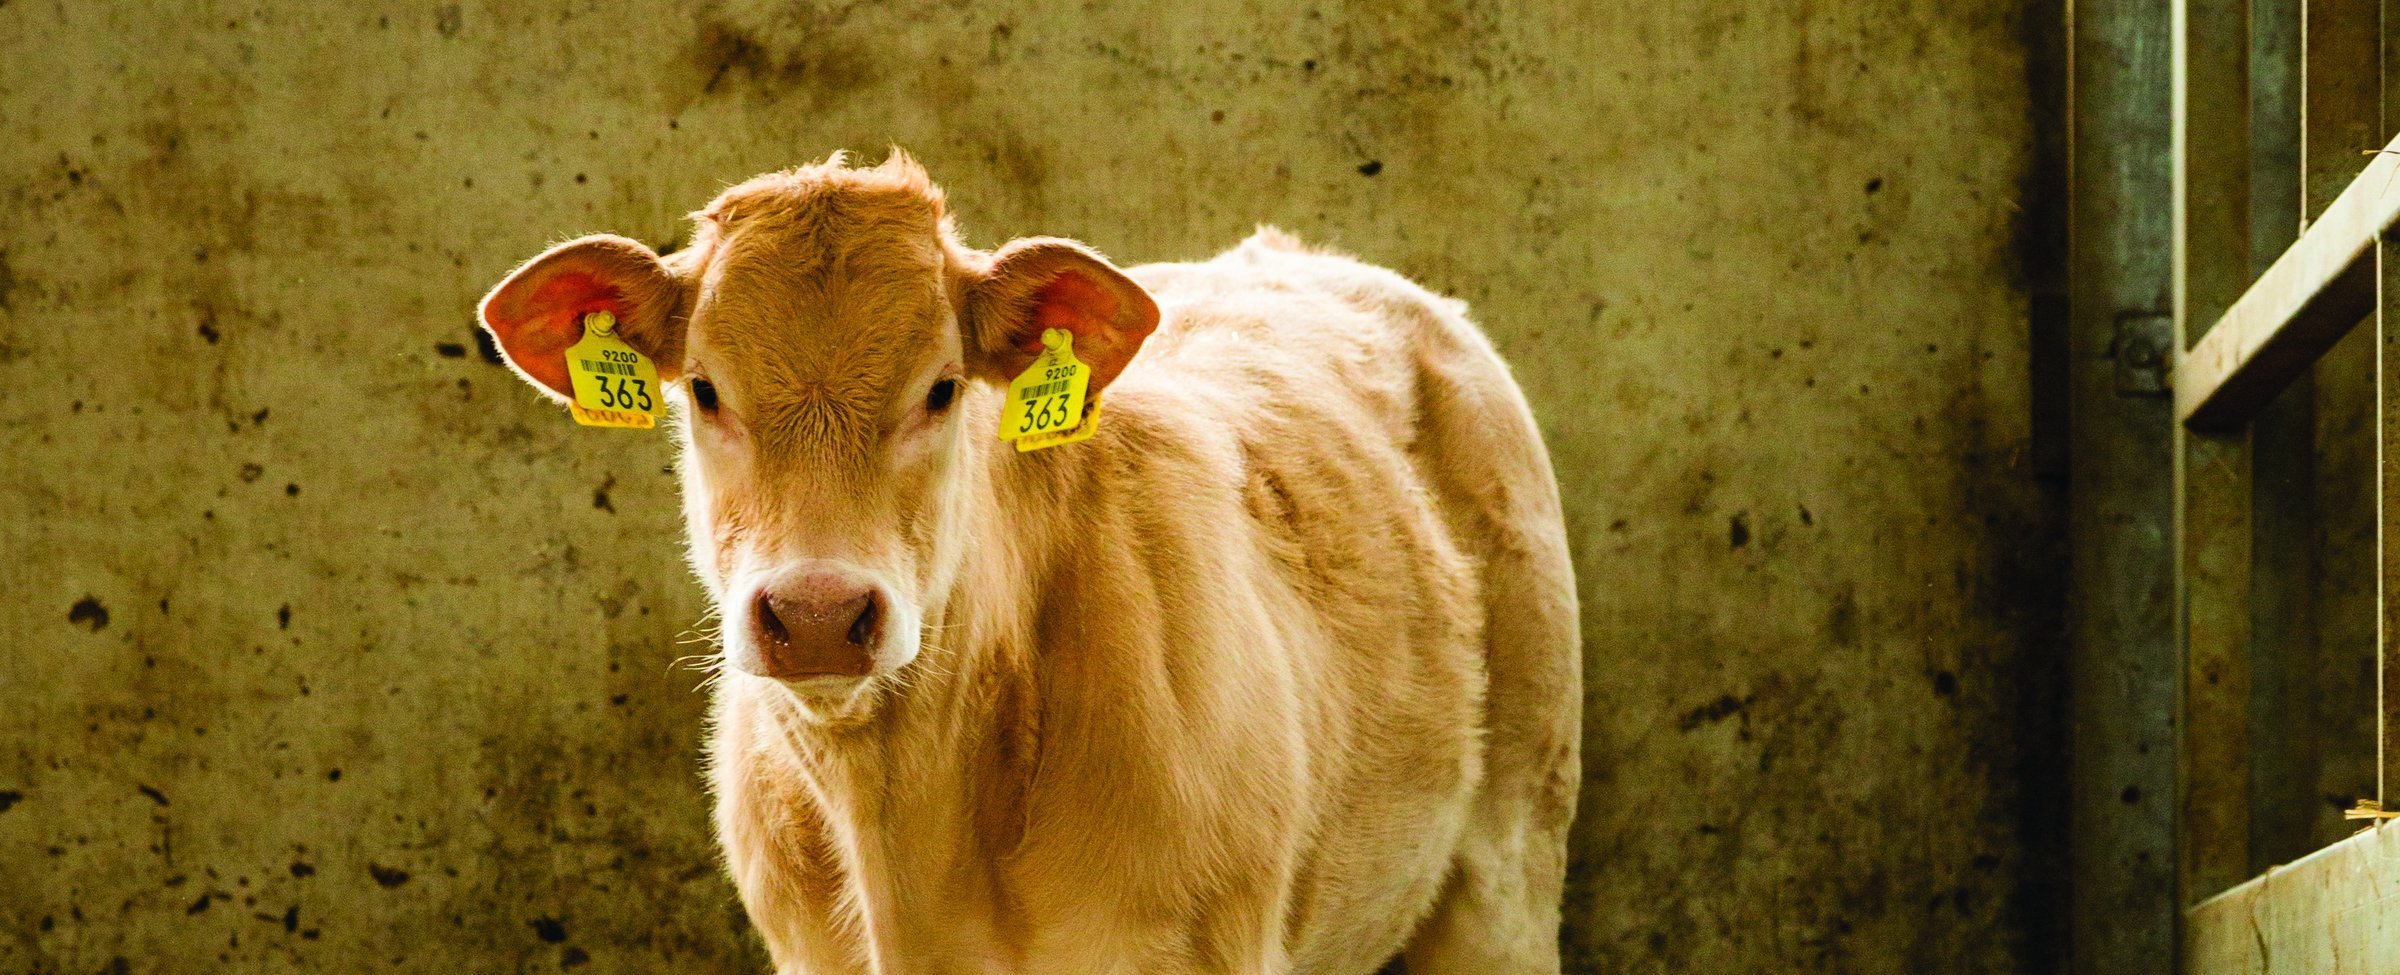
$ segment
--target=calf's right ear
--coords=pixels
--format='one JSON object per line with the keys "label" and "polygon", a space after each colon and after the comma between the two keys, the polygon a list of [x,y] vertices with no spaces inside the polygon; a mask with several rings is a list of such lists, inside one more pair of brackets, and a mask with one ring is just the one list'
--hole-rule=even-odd
{"label": "calf's right ear", "polygon": [[593,235],[555,246],[517,269],[490,292],[480,304],[480,319],[517,372],[539,389],[562,401],[573,398],[565,351],[583,337],[583,315],[607,310],[615,319],[617,336],[653,362],[663,381],[673,381],[681,370],[683,347],[683,283],[651,248],[637,241],[614,235]]}

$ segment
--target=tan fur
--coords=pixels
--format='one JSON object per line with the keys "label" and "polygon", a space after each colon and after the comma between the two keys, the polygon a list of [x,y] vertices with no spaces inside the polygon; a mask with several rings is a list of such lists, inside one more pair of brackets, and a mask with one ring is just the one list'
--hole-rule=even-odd
{"label": "tan fur", "polygon": [[[854,170],[836,160],[736,186],[701,215],[695,246],[666,262],[684,282],[685,366],[715,382],[732,422],[681,412],[693,563],[722,605],[745,572],[795,559],[837,558],[880,574],[915,609],[922,648],[906,666],[842,686],[801,688],[732,671],[717,685],[711,771],[728,866],[781,971],[813,973],[1371,973],[1404,949],[1411,973],[1558,971],[1556,931],[1565,837],[1578,779],[1579,659],[1575,600],[1553,474],[1521,394],[1462,306],[1353,259],[1316,252],[1271,229],[1212,261],[1129,269],[1164,318],[1106,391],[1104,420],[1092,441],[1021,455],[994,439],[1003,369],[975,295],[1002,271],[951,233],[939,194],[911,162]],[[943,374],[980,376],[945,417],[925,414],[925,389]]]}

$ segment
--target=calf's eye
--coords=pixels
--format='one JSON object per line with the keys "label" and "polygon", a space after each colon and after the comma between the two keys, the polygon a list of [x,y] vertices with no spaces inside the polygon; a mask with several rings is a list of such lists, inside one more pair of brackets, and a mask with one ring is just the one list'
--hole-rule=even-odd
{"label": "calf's eye", "polygon": [[718,409],[717,391],[711,382],[703,378],[694,378],[691,383],[689,391],[694,403],[703,411],[713,413]]}
{"label": "calf's eye", "polygon": [[925,406],[928,414],[937,414],[947,409],[953,402],[958,391],[959,379],[943,379],[933,384],[927,395]]}

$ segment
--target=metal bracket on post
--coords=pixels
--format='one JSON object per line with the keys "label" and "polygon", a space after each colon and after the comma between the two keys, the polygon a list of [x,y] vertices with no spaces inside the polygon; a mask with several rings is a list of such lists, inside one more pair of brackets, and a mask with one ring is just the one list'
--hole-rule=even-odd
{"label": "metal bracket on post", "polygon": [[2174,323],[2171,314],[2153,312],[2121,312],[2115,319],[2110,351],[2115,365],[2115,388],[2120,395],[2160,395],[2170,391],[2171,353],[2174,341]]}

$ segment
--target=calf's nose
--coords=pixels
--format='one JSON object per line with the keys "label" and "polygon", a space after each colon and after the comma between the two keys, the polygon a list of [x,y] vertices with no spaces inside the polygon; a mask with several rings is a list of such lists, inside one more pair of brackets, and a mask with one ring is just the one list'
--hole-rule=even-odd
{"label": "calf's nose", "polygon": [[762,586],[752,598],[750,623],[757,646],[761,675],[786,681],[819,676],[865,676],[872,668],[874,651],[882,636],[883,600],[875,588],[831,575],[808,576],[788,584]]}

